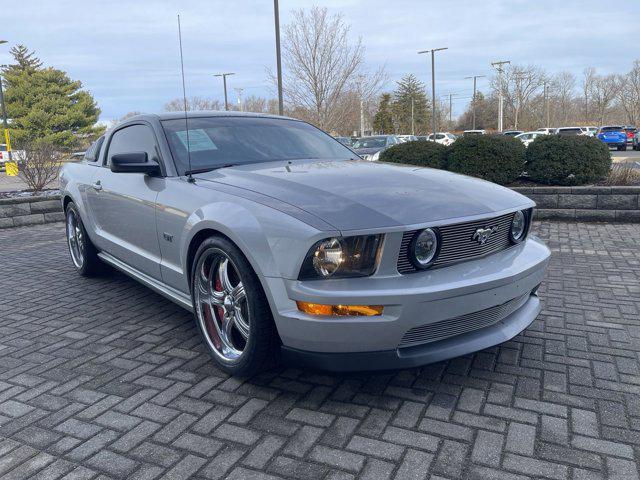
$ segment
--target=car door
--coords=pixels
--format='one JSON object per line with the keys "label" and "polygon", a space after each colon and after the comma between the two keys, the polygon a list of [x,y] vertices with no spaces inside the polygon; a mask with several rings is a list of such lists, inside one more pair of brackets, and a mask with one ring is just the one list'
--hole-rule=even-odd
{"label": "car door", "polygon": [[113,173],[109,167],[111,157],[116,154],[139,152],[146,152],[149,159],[161,163],[155,135],[149,124],[140,123],[125,126],[115,131],[107,142],[103,163],[103,168],[99,168],[94,176],[88,197],[88,201],[99,242],[99,248],[132,267],[156,279],[161,279],[160,268],[161,256],[156,227],[156,200],[159,190],[164,187],[165,178],[139,173]]}

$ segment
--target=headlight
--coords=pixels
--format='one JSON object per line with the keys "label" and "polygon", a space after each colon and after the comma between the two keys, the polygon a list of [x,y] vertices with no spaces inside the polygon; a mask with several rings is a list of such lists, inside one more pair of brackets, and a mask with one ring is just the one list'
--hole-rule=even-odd
{"label": "headlight", "polygon": [[522,241],[526,234],[527,228],[527,216],[524,211],[517,211],[514,215],[511,225],[510,230],[510,240],[514,243],[518,243]]}
{"label": "headlight", "polygon": [[374,161],[378,161],[380,156],[381,151],[379,151],[377,152],[371,156],[370,156],[369,160]]}
{"label": "headlight", "polygon": [[416,233],[416,234],[412,240],[409,251],[411,260],[415,267],[421,269],[427,269],[435,260],[439,251],[439,238],[437,233],[434,229],[426,228]]}
{"label": "headlight", "polygon": [[316,243],[308,252],[301,268],[299,276],[299,280],[311,279],[357,277],[371,276],[377,268],[384,235],[367,235],[365,236],[341,237],[327,238]]}

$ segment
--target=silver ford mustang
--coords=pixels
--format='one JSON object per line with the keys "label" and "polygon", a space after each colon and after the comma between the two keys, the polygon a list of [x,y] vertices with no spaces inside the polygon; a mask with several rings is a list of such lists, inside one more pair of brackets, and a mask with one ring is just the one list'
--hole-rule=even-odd
{"label": "silver ford mustang", "polygon": [[534,203],[528,198],[495,184],[438,170],[364,161],[324,132],[302,121],[266,115],[202,112],[190,114],[187,122],[182,114],[141,115],[126,120],[91,146],[81,163],[64,165],[60,178],[68,244],[73,263],[81,275],[95,275],[106,262],[194,313],[204,343],[217,365],[232,374],[249,375],[283,360],[326,370],[378,370],[417,366],[473,352],[511,339],[533,321],[541,309],[537,293],[551,252],[529,232]]}

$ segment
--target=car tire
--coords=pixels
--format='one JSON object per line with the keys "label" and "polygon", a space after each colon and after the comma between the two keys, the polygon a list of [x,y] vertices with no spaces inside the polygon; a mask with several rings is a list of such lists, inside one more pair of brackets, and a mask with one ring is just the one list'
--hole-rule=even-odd
{"label": "car tire", "polygon": [[69,202],[65,210],[65,224],[67,243],[72,262],[80,275],[89,277],[97,275],[103,271],[103,264],[97,255],[98,251],[91,241],[88,235],[80,216],[79,210],[73,202]]}
{"label": "car tire", "polygon": [[621,149],[622,151],[626,151],[627,150],[627,146],[626,144],[622,146]]}
{"label": "car tire", "polygon": [[213,236],[208,238],[199,246],[193,260],[190,279],[194,315],[204,344],[217,366],[231,375],[247,377],[277,365],[279,361],[279,340],[269,304],[259,279],[246,258],[234,244],[223,236]]}

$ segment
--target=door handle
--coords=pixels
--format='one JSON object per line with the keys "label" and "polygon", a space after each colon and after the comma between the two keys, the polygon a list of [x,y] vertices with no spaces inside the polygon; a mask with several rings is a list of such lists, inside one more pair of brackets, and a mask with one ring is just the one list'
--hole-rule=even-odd
{"label": "door handle", "polygon": [[102,186],[100,181],[98,180],[92,184],[92,188],[97,191],[102,190]]}

